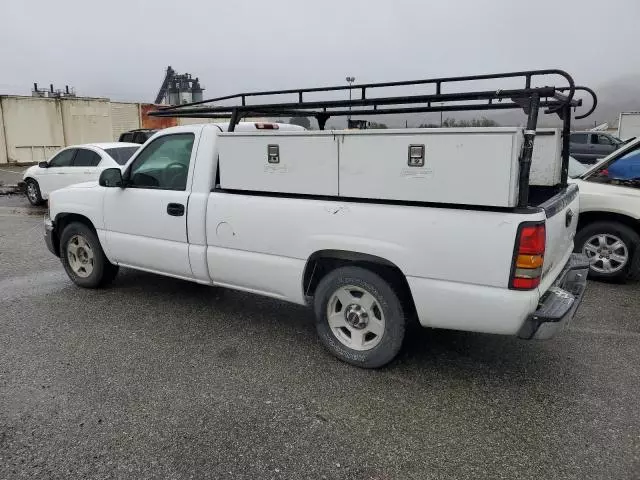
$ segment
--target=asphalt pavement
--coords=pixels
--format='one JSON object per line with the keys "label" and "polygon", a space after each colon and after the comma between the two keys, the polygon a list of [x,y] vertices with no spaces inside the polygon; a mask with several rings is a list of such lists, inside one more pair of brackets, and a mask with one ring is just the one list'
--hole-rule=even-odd
{"label": "asphalt pavement", "polygon": [[22,180],[23,172],[29,167],[14,165],[0,165],[0,186],[7,185],[17,185],[18,182]]}
{"label": "asphalt pavement", "polygon": [[7,206],[0,208],[0,479],[150,478],[173,479],[227,478],[256,479],[518,479],[638,479],[640,470],[640,284],[621,286],[590,282],[585,300],[571,327],[558,338],[543,342],[528,342],[508,337],[445,331],[411,330],[400,357],[384,370],[364,371],[337,361],[317,342],[310,309],[256,296],[123,269],[111,288],[87,291],[74,286],[42,241],[41,217],[14,214]]}

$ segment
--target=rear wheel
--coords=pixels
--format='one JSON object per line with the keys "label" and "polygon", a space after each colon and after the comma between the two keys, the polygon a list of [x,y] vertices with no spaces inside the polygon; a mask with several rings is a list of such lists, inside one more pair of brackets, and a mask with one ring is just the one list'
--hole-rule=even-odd
{"label": "rear wheel", "polygon": [[590,259],[590,277],[617,282],[636,280],[640,277],[640,236],[631,228],[621,223],[604,221],[606,222],[595,222],[584,227],[577,233],[575,241],[575,250],[583,253]]}
{"label": "rear wheel", "polygon": [[343,361],[365,368],[377,368],[389,363],[397,354],[402,346],[405,330],[405,314],[402,304],[392,286],[375,273],[360,267],[341,267],[330,272],[320,282],[316,290],[314,301],[317,330],[321,341],[330,352]]}
{"label": "rear wheel", "polygon": [[60,258],[67,273],[71,280],[78,285],[85,288],[97,288],[111,282],[117,274],[118,267],[110,263],[104,254],[97,236],[93,230],[83,223],[71,223],[63,230],[60,243]]}
{"label": "rear wheel", "polygon": [[29,201],[32,205],[37,206],[41,205],[44,201],[42,197],[38,182],[33,179],[27,179],[25,183],[26,183],[26,194]]}

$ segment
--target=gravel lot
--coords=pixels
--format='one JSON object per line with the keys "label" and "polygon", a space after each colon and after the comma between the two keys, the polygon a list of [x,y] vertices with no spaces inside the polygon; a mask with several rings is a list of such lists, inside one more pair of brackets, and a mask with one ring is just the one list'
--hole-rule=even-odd
{"label": "gravel lot", "polygon": [[637,478],[640,471],[640,285],[616,286],[591,282],[584,303],[570,329],[555,340],[533,343],[505,337],[444,331],[411,331],[399,360],[380,371],[362,371],[333,359],[316,341],[311,310],[265,298],[124,270],[109,290],[83,291],[70,283],[59,263],[44,247],[40,217],[8,214],[0,208],[0,479],[136,478],[350,479],[533,478],[618,479]]}

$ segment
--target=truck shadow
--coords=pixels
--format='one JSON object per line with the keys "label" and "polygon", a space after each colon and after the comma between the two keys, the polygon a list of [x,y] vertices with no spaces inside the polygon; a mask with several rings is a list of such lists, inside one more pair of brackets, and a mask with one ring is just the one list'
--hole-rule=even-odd
{"label": "truck shadow", "polygon": [[[331,362],[334,368],[341,370],[354,368],[337,361],[323,350],[316,337],[313,312],[310,308],[256,295],[223,288],[207,286],[132,270],[123,270],[113,285],[119,297],[129,295],[145,297],[149,301],[160,301],[166,304],[168,323],[186,314],[202,336],[219,339],[219,335],[229,335],[228,342],[233,344],[233,325],[236,321],[239,327],[252,330],[266,342],[271,342],[275,348],[286,345],[281,354],[288,357],[298,355],[318,355],[319,362]],[[416,325],[409,325],[402,350],[396,359],[381,372],[421,375],[426,370],[435,370],[453,376],[466,376],[475,373],[525,382],[546,377],[550,370],[571,370],[561,338],[545,342],[529,342],[514,337],[445,330],[426,329]],[[219,354],[232,359],[236,355],[232,348],[226,347]]]}

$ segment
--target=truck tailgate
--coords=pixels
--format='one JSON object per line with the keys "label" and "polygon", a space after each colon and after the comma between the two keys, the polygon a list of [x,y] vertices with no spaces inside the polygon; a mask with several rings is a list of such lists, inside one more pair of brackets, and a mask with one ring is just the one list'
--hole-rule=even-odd
{"label": "truck tailgate", "polygon": [[579,191],[576,185],[569,186],[539,206],[545,211],[546,219],[546,245],[542,277],[540,287],[542,294],[551,285],[564,266],[573,249],[573,243],[577,227],[579,210]]}

